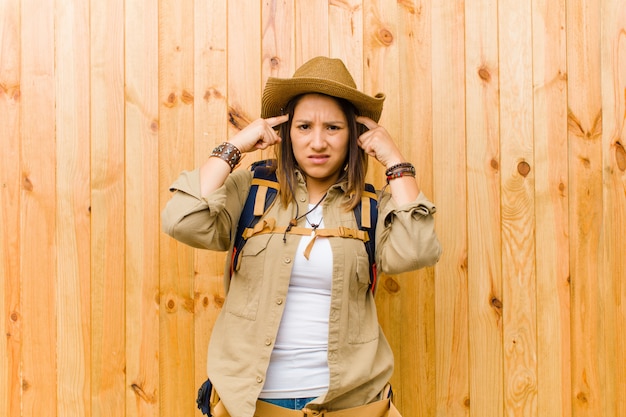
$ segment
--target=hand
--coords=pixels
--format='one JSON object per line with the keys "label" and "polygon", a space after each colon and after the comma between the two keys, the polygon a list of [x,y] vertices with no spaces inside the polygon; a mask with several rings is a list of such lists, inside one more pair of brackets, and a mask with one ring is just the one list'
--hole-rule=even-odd
{"label": "hand", "polygon": [[280,142],[281,138],[277,134],[273,128],[288,121],[289,115],[282,115],[265,119],[260,118],[254,121],[247,126],[230,139],[230,143],[234,145],[239,149],[241,153],[251,152],[257,150],[261,150]]}
{"label": "hand", "polygon": [[376,159],[387,168],[404,161],[403,157],[393,140],[385,128],[379,125],[370,118],[362,116],[357,116],[356,121],[366,126],[369,130],[362,134],[358,139],[359,146],[369,155]]}

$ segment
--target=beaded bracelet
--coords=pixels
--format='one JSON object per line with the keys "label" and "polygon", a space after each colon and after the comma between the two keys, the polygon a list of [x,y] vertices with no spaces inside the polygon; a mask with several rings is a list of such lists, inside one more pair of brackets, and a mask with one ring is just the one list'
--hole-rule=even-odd
{"label": "beaded bracelet", "polygon": [[399,170],[394,172],[389,175],[387,175],[387,183],[388,185],[391,180],[403,177],[406,176],[416,177],[415,172],[416,171],[407,169],[408,170]]}
{"label": "beaded bracelet", "polygon": [[217,157],[223,160],[228,163],[232,171],[236,166],[241,158],[241,152],[236,146],[231,143],[227,142],[223,142],[223,143],[214,148],[210,156],[211,157]]}
{"label": "beaded bracelet", "polygon": [[395,171],[401,168],[409,168],[413,170],[414,171],[415,169],[413,165],[409,162],[404,162],[396,164],[390,167],[386,170],[385,175],[388,176],[390,175]]}

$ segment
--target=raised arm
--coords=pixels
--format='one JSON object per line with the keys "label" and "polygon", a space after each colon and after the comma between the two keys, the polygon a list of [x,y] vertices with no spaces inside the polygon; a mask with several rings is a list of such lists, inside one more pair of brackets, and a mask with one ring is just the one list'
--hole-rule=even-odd
{"label": "raised arm", "polygon": [[207,160],[200,168],[200,182],[202,195],[206,196],[223,185],[226,179],[234,167],[239,161],[241,155],[256,150],[264,149],[277,143],[281,140],[274,130],[274,128],[288,120],[288,115],[282,115],[265,119],[259,118],[251,123],[239,132],[228,141],[218,146]]}

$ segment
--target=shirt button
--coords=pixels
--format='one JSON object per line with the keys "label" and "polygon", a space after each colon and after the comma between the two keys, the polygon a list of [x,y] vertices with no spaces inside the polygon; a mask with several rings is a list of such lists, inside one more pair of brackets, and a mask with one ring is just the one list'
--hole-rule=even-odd
{"label": "shirt button", "polygon": [[277,298],[276,300],[276,304],[281,305],[282,305],[283,301],[283,299],[281,298]]}
{"label": "shirt button", "polygon": [[291,263],[291,258],[286,257],[285,259],[284,257],[284,263],[287,264]]}
{"label": "shirt button", "polygon": [[303,196],[302,196],[299,198],[300,202],[305,202],[306,200],[307,199]]}
{"label": "shirt button", "polygon": [[258,382],[256,383],[261,383],[263,382],[263,378],[261,376],[257,376],[256,381]]}
{"label": "shirt button", "polygon": [[265,340],[265,344],[266,346],[270,346],[272,343],[271,338],[270,340],[269,338]]}

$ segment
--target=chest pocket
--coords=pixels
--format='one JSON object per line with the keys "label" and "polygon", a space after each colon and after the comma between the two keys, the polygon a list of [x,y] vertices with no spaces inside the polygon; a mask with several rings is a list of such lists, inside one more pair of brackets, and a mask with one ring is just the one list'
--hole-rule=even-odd
{"label": "chest pocket", "polygon": [[231,279],[228,294],[227,294],[224,307],[226,312],[244,318],[251,320],[255,320],[258,312],[260,296],[264,278],[265,263],[268,251],[267,249],[269,241],[272,236],[268,234],[251,237],[242,249],[239,260],[234,274]]}
{"label": "chest pocket", "polygon": [[356,276],[350,277],[349,298],[349,342],[353,344],[366,343],[377,339],[379,334],[379,330],[377,314],[373,295],[370,289],[369,281],[370,277],[369,270],[369,261],[368,256],[364,248],[356,251],[352,261],[355,263]]}

